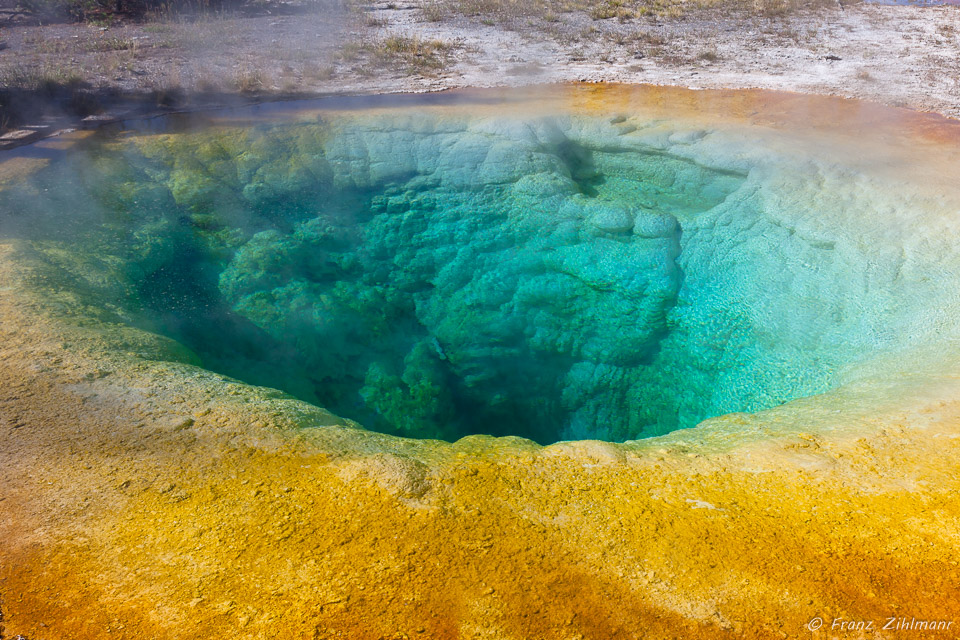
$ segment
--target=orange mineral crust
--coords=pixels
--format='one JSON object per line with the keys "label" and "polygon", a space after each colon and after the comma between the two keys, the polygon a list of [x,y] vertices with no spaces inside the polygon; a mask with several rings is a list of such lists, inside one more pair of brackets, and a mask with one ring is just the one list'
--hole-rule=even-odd
{"label": "orange mineral crust", "polygon": [[[429,639],[809,638],[960,637],[960,355],[952,342],[877,363],[838,388],[753,414],[728,414],[664,436],[622,443],[575,441],[542,446],[516,437],[469,436],[452,443],[385,436],[268,388],[250,386],[189,364],[193,356],[176,342],[102,317],[81,294],[65,289],[35,258],[33,246],[17,237],[5,237],[0,251],[0,637],[36,640],[232,638],[243,639]],[[837,100],[755,92],[692,92],[666,88],[562,87],[529,100],[585,114],[634,112],[788,131],[794,135],[837,137],[828,154],[853,164],[874,162],[880,175],[903,173],[957,200],[957,124],[940,118]],[[465,102],[431,109],[475,113],[486,108]],[[863,152],[876,144],[892,150],[881,159]],[[865,121],[876,137],[862,140]]]}

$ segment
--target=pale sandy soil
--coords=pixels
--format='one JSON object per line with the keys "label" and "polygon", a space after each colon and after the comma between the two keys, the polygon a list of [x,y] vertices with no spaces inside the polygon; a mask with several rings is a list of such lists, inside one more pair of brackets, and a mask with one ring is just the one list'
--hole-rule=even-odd
{"label": "pale sandy soil", "polygon": [[[594,19],[582,11],[547,16],[494,19],[458,14],[449,8],[438,16],[429,16],[420,3],[380,2],[353,9],[329,8],[303,15],[222,17],[105,27],[82,25],[14,26],[0,31],[8,47],[0,52],[0,83],[12,84],[25,75],[59,74],[83,78],[96,88],[108,113],[121,114],[131,109],[114,95],[149,96],[137,109],[156,108],[151,92],[178,92],[177,107],[334,93],[422,92],[464,87],[510,86],[574,81],[646,83],[703,88],[760,88],[859,98],[960,118],[960,6],[918,7],[855,4],[769,17],[761,15],[726,15],[718,9],[677,18]],[[441,42],[450,49],[425,57],[380,51],[391,35]]]}
{"label": "pale sandy soil", "polygon": [[[420,22],[416,10],[386,9],[387,3],[378,3],[376,13],[389,23],[388,31],[461,41],[466,52],[448,74],[412,84],[410,79],[384,81],[384,90],[509,85],[571,81],[645,83],[702,88],[741,88],[750,87],[859,98],[960,117],[960,6],[922,8],[860,5],[780,18],[656,21],[622,24],[615,20],[584,22],[571,15],[551,34],[524,29],[511,31],[492,26]],[[356,82],[352,87],[361,88],[365,82]]]}

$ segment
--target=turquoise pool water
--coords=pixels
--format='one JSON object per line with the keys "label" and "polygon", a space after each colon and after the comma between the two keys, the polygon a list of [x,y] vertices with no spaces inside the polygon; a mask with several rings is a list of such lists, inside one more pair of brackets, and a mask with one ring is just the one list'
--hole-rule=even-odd
{"label": "turquoise pool water", "polygon": [[0,197],[6,233],[26,239],[49,266],[49,277],[105,319],[169,336],[193,352],[199,365],[249,382],[277,388],[385,433],[452,440],[473,433],[523,436],[544,443],[565,439],[595,438],[619,441],[665,433],[722,413],[759,410],[831,388],[841,370],[912,332],[892,279],[885,279],[846,232],[816,226],[816,214],[844,215],[844,198],[827,197],[829,179],[743,152],[743,135],[613,115],[604,117],[540,116],[474,118],[403,111],[161,134],[100,136]]}

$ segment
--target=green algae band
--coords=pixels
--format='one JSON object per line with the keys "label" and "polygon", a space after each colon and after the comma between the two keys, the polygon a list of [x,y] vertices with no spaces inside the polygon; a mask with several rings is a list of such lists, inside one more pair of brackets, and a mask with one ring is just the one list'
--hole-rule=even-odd
{"label": "green algae band", "polygon": [[907,269],[854,223],[879,205],[853,175],[798,160],[737,132],[635,118],[554,116],[476,117],[402,111],[338,115],[328,119],[99,140],[2,195],[7,228],[29,240],[58,282],[110,318],[166,335],[192,350],[203,366],[250,382],[282,389],[380,432],[452,440],[471,433],[524,436],[542,442],[589,438],[622,441],[684,428],[723,413],[764,409],[835,386],[841,370],[886,350],[926,340],[938,327],[918,317],[910,301],[942,286]]}

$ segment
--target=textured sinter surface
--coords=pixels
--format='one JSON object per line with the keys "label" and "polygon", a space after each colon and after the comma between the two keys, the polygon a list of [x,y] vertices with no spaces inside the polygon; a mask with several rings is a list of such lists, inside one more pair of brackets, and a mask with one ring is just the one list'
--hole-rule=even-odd
{"label": "textured sinter surface", "polygon": [[[4,637],[55,638],[781,638],[808,637],[811,618],[848,620],[954,620],[960,516],[960,362],[955,337],[960,179],[955,124],[846,102],[783,96],[569,88],[538,97],[493,96],[508,102],[342,112],[307,113],[267,126],[130,136],[54,154],[48,168],[5,163],[0,258],[0,599]],[[200,368],[198,362],[247,380],[310,382],[297,396],[328,394],[393,429],[436,428],[441,400],[416,395],[422,372],[441,368],[454,406],[482,392],[485,404],[456,428],[497,432],[496,384],[527,384],[527,397],[509,388],[518,413],[567,418],[554,435],[523,428],[544,439],[574,435],[577,428],[618,438],[718,411],[731,402],[763,406],[830,388],[758,413],[725,415],[661,437],[621,444],[582,441],[541,447],[526,439],[472,436],[450,443],[373,433],[316,406]],[[343,367],[344,388],[327,391],[317,367]],[[480,140],[439,160],[438,140]],[[203,351],[203,340],[236,341],[243,348]],[[349,353],[340,340],[352,330],[367,337]],[[269,339],[273,361],[253,349],[253,339]],[[616,324],[625,304],[643,325]],[[630,363],[623,342],[650,356]],[[326,345],[296,342],[326,330]],[[605,388],[577,370],[609,375]],[[455,189],[458,162],[469,186]],[[644,398],[643,379],[663,391]]]}
{"label": "textured sinter surface", "polygon": [[953,279],[930,278],[931,263],[905,260],[885,229],[860,224],[880,208],[916,206],[873,194],[844,170],[798,165],[796,158],[731,132],[625,113],[603,116],[415,114],[401,112],[327,115],[318,122],[285,122],[93,142],[0,196],[0,205],[63,282],[77,282],[95,307],[114,310],[118,320],[166,334],[193,350],[202,366],[249,382],[279,388],[377,431],[453,441],[467,434],[518,435],[543,443],[586,438],[621,441],[665,433],[723,413],[764,409],[831,388],[843,371],[879,353],[942,339],[955,330],[942,322],[955,303]]}

